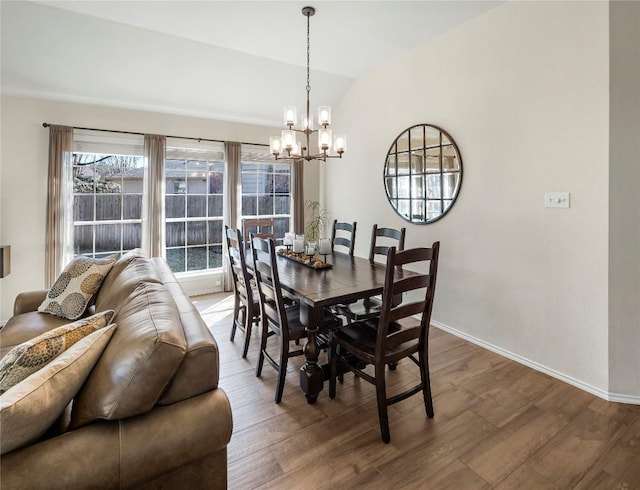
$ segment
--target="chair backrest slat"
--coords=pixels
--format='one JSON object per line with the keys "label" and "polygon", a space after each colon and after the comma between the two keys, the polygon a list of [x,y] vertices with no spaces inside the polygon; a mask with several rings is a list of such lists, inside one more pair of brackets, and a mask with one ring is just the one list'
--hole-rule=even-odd
{"label": "chair backrest slat", "polygon": [[372,229],[371,244],[369,258],[370,261],[374,261],[376,255],[385,256],[388,254],[389,249],[394,245],[397,251],[403,251],[404,247],[406,231],[404,227],[399,230],[385,227],[380,227],[376,224],[374,224]]}
{"label": "chair backrest slat", "polygon": [[[333,224],[331,244],[333,252],[335,245],[345,247],[348,251],[349,255],[354,256],[354,251],[356,234],[357,222],[350,223],[344,222],[340,222],[336,219]],[[338,236],[338,232],[344,233]]]}

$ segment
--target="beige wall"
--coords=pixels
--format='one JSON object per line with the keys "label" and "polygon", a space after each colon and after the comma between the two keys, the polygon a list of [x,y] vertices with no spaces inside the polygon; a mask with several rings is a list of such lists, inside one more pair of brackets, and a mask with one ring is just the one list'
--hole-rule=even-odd
{"label": "beige wall", "polygon": [[[258,143],[268,143],[269,136],[278,133],[281,129],[171,115],[95,106],[3,96],[1,100],[0,193],[0,241],[12,245],[12,274],[1,281],[0,298],[0,320],[7,320],[11,315],[15,296],[22,291],[37,289],[44,287],[44,263],[48,141],[48,130],[42,127],[43,122],[75,126],[118,130]],[[317,199],[318,168],[311,168],[305,171],[305,195],[311,199]],[[194,290],[204,287],[197,285]]]}
{"label": "beige wall", "polygon": [[610,392],[618,394],[640,394],[640,161],[640,2],[623,2],[618,1],[610,3],[610,68],[611,86],[610,133],[611,137],[610,154],[609,208],[610,230],[609,279],[609,326]]}
{"label": "beige wall", "polygon": [[[606,2],[508,2],[355,82],[335,113],[334,121],[349,137],[349,151],[344,160],[327,164],[324,195],[328,209],[345,220],[358,222],[357,255],[366,255],[372,223],[407,228],[407,247],[441,242],[441,259],[433,318],[438,323],[530,365],[606,397],[609,388],[608,311],[609,147],[608,6]],[[433,224],[420,226],[401,221],[386,200],[382,177],[385,155],[392,141],[404,129],[419,122],[439,125],[451,133],[461,151],[465,171],[460,195],[447,217]],[[544,192],[570,191],[571,209],[544,208]]]}

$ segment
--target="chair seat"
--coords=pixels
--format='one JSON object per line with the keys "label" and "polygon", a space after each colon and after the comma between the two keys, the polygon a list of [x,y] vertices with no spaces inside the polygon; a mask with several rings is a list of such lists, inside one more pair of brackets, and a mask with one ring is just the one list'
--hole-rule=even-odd
{"label": "chair seat", "polygon": [[[334,332],[335,337],[337,342],[345,347],[347,351],[353,352],[357,351],[365,355],[370,363],[374,363],[375,357],[378,319],[370,319],[351,323]],[[414,320],[410,322],[401,324],[394,322],[389,324],[388,331],[390,335],[386,344],[386,350],[383,358],[385,363],[390,363],[416,352],[419,346],[419,339],[417,334],[420,326],[418,321]],[[409,335],[400,335],[401,332]],[[416,331],[416,335],[411,334]]]}
{"label": "chair seat", "polygon": [[336,313],[344,316],[351,321],[358,321],[377,317],[381,314],[382,302],[378,297],[371,297],[363,299],[354,302],[341,304],[336,307]]}

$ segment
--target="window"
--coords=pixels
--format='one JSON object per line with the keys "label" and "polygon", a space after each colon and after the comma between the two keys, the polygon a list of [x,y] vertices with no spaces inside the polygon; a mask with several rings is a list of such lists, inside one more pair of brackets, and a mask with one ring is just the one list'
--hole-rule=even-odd
{"label": "window", "polygon": [[142,224],[143,168],[143,137],[104,136],[80,132],[74,132],[74,151],[72,155],[73,199],[73,253],[94,257],[100,257],[128,251],[141,246]]}
{"label": "window", "polygon": [[165,178],[166,260],[175,273],[217,269],[222,267],[223,219],[223,193],[225,170],[224,145],[210,142],[206,144],[167,138]]}
{"label": "window", "polygon": [[242,202],[241,218],[275,218],[275,238],[283,238],[285,233],[290,231],[291,223],[291,165],[287,163],[274,162],[267,148],[255,145],[242,145],[241,160]]}

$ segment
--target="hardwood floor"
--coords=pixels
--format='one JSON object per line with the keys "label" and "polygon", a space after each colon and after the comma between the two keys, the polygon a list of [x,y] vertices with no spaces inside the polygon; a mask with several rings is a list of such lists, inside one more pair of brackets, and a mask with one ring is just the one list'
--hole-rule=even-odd
{"label": "hardwood floor", "polygon": [[[348,373],[334,400],[328,398],[328,382],[315,405],[308,405],[300,389],[298,371],[304,358],[291,359],[282,404],[274,404],[276,372],[266,364],[261,378],[254,377],[259,337],[255,328],[247,360],[241,358],[243,340],[241,331],[233,344],[229,340],[233,298],[225,293],[192,298],[220,345],[220,385],[230,397],[235,427],[228,449],[229,489],[365,488],[370,489],[568,489],[640,489],[640,406],[611,403],[432,327],[430,335],[431,375],[435,417],[428,420],[419,394],[389,408],[391,444],[383,444],[380,437],[374,387]],[[388,374],[390,390],[411,384],[419,374],[412,363],[404,362]]]}

